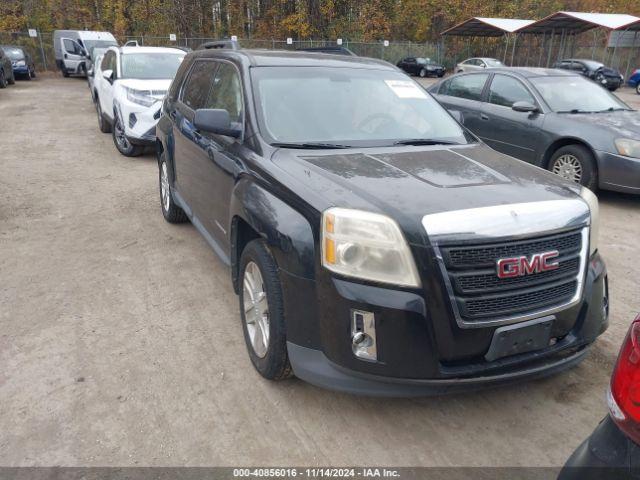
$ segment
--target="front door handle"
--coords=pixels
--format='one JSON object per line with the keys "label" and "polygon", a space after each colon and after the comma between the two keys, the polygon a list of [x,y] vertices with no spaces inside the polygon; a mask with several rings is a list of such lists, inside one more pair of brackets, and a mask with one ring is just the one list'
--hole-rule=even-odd
{"label": "front door handle", "polygon": [[488,121],[489,119],[489,118],[486,114],[482,113],[480,116],[481,120]]}

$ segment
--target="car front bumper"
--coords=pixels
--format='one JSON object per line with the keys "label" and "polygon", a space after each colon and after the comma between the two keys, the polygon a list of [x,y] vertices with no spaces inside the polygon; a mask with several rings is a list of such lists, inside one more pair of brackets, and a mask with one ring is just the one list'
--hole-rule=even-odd
{"label": "car front bumper", "polygon": [[603,189],[628,193],[640,194],[640,159],[629,157],[607,152],[600,151],[596,151],[598,165],[599,187]]}
{"label": "car front bumper", "polygon": [[128,101],[120,102],[119,109],[120,118],[125,129],[125,134],[130,143],[137,145],[153,145],[155,142],[155,128],[160,117],[160,103],[158,102],[148,108]]}
{"label": "car front bumper", "polygon": [[[558,338],[556,343],[542,349],[489,361],[485,359],[496,327],[477,328],[465,331],[457,327],[454,319],[436,308],[430,309],[425,297],[414,293],[353,283],[333,278],[329,279],[332,289],[320,287],[322,300],[317,309],[310,309],[317,286],[313,280],[304,280],[282,271],[287,322],[288,355],[295,375],[311,384],[330,389],[369,396],[424,396],[475,390],[554,374],[578,364],[587,353],[588,347],[608,326],[608,296],[605,266],[597,253],[590,258],[582,301],[578,305],[556,314],[558,324],[569,322],[568,331]],[[354,310],[375,312],[378,361],[364,361],[353,354],[351,340],[351,314]]]}
{"label": "car front bumper", "polygon": [[21,66],[15,66],[15,64],[12,68],[15,75],[29,75],[29,68],[27,65]]}
{"label": "car front bumper", "polygon": [[601,422],[591,435],[578,447],[568,460],[559,475],[557,480],[600,480],[604,479],[629,480],[638,478],[637,466],[640,465],[640,446],[625,436],[608,415]]}

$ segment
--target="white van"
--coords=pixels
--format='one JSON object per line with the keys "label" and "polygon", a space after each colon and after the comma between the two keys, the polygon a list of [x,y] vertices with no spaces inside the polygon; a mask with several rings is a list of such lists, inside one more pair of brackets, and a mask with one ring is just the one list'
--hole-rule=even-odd
{"label": "white van", "polygon": [[75,30],[55,30],[53,36],[53,40],[55,53],[56,65],[62,71],[63,76],[67,77],[72,74],[86,75],[87,69],[87,61],[90,53],[93,47],[104,47],[117,46],[117,42],[114,36],[110,32],[106,32]]}

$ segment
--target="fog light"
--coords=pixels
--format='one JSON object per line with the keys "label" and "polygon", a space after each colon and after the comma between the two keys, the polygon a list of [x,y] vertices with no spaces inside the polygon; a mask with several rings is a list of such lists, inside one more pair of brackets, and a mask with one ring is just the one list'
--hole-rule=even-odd
{"label": "fog light", "polygon": [[373,313],[359,310],[351,310],[351,332],[352,350],[355,356],[361,359],[369,361],[377,361],[376,331],[375,328],[375,317]]}

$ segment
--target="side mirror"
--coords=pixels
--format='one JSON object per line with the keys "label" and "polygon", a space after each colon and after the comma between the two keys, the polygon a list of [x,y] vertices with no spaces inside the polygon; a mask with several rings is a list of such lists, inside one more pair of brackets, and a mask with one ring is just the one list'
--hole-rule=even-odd
{"label": "side mirror", "polygon": [[232,126],[230,119],[229,112],[224,109],[198,109],[195,113],[193,123],[196,129],[216,134],[228,136],[236,138],[240,137],[241,133],[241,129],[236,126]]}
{"label": "side mirror", "polygon": [[457,122],[462,124],[463,122],[463,118],[460,110],[450,110],[449,112],[454,118]]}
{"label": "side mirror", "polygon": [[102,71],[103,78],[111,83],[113,82],[114,78],[114,71],[110,69],[109,69]]}
{"label": "side mirror", "polygon": [[517,101],[519,102],[516,102],[512,105],[512,109],[517,112],[533,113],[539,111],[537,106],[525,101]]}

